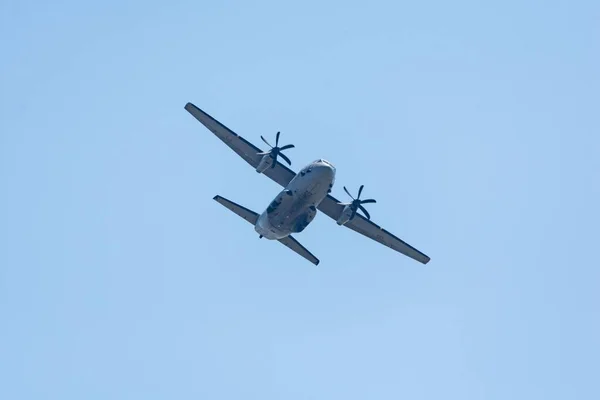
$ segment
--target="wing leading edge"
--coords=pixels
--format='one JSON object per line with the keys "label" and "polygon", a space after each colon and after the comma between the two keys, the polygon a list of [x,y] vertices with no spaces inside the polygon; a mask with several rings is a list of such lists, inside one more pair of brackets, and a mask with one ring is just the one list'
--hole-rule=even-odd
{"label": "wing leading edge", "polygon": [[[365,218],[361,214],[356,214],[355,218],[343,225],[386,246],[411,258],[426,265],[430,260],[428,256],[416,249],[376,224]],[[344,206],[340,205],[338,200],[329,194],[319,205],[318,209],[336,221],[342,213]]]}
{"label": "wing leading edge", "polygon": [[[263,157],[257,154],[263,151],[234,132],[202,110],[191,103],[187,103],[185,107],[186,110],[234,151],[243,159],[255,169],[258,165]],[[277,161],[275,168],[269,168],[262,174],[266,175],[274,181],[284,187],[293,179],[296,173]]]}

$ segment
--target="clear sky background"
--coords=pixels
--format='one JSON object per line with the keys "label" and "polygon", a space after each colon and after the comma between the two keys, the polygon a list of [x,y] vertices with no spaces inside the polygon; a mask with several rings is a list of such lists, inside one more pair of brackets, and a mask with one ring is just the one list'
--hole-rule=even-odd
{"label": "clear sky background", "polygon": [[[600,188],[600,6],[597,1],[411,2],[304,2],[102,1],[0,1],[0,399],[600,399],[600,263],[598,255]],[[260,134],[272,139],[280,129],[295,170],[322,156],[338,167],[334,195],[344,200],[343,184],[379,201],[368,208],[374,220],[433,258],[426,267],[338,225],[322,214],[297,238],[322,260],[317,268],[280,244],[259,239],[251,226],[212,200],[218,193],[260,213],[281,188],[256,172],[183,109],[190,100],[261,148]]]}

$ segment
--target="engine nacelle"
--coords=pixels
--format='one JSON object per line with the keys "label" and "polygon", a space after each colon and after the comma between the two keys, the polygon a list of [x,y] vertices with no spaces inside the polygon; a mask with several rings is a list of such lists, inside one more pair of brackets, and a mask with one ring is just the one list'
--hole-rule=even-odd
{"label": "engine nacelle", "polygon": [[270,155],[271,154],[267,154],[262,157],[262,158],[256,169],[256,172],[261,173],[262,173],[272,166],[274,160],[273,159]]}
{"label": "engine nacelle", "polygon": [[342,213],[338,219],[337,222],[338,225],[343,225],[347,223],[351,219],[353,212],[352,208],[350,205],[346,205],[348,206],[345,206]]}

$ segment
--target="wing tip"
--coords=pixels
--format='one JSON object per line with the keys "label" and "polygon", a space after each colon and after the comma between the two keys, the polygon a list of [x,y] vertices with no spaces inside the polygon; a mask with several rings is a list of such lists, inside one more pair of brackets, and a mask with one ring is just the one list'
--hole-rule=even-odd
{"label": "wing tip", "polygon": [[184,109],[197,118],[198,118],[197,114],[200,113],[201,115],[206,113],[194,104],[188,101],[184,107]]}

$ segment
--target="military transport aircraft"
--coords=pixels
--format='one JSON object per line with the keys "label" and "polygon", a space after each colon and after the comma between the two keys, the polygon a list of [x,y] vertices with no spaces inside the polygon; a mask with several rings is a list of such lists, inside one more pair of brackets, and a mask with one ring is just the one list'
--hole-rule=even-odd
{"label": "military transport aircraft", "polygon": [[[384,229],[370,221],[370,215],[362,204],[375,203],[373,199],[360,200],[364,184],[355,199],[344,186],[345,191],[353,201],[342,203],[329,194],[334,184],[336,169],[330,162],[320,159],[308,164],[297,174],[278,161],[279,157],[291,166],[291,161],[282,151],[295,147],[292,145],[279,146],[279,132],[277,132],[274,147],[261,135],[261,139],[269,146],[270,150],[264,151],[255,146],[191,103],[187,103],[185,109],[255,169],[259,173],[266,175],[284,188],[260,215],[242,206],[220,196],[214,196],[215,200],[253,225],[260,238],[277,240],[317,266],[320,261],[298,242],[291,234],[302,232],[314,218],[318,209],[341,225],[349,228],[424,264],[428,263],[430,258]],[[356,211],[362,210],[366,218]]]}

